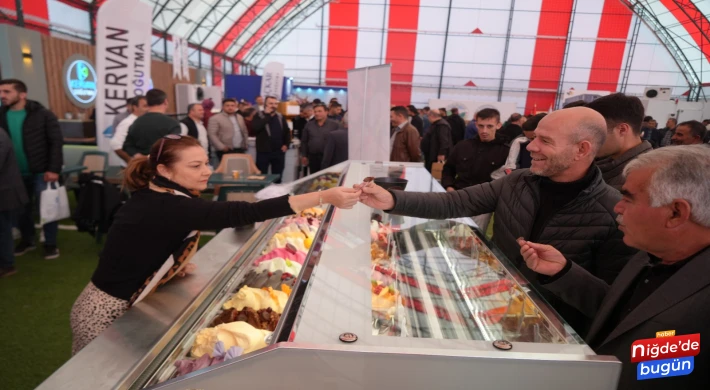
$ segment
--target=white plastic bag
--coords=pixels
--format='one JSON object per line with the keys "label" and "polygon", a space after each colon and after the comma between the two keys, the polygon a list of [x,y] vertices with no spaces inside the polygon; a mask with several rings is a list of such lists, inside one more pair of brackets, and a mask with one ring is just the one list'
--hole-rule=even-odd
{"label": "white plastic bag", "polygon": [[48,184],[47,188],[41,192],[40,199],[40,224],[42,225],[70,217],[70,209],[66,189],[66,187],[58,185],[55,181]]}

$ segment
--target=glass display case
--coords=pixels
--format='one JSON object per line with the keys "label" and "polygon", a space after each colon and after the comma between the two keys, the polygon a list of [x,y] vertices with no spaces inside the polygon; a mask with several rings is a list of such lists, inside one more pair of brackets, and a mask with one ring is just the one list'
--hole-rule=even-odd
{"label": "glass display case", "polygon": [[[145,351],[144,355],[110,388],[133,389],[215,389],[237,385],[258,385],[268,388],[311,389],[316,388],[363,389],[372,387],[413,388],[510,388],[521,385],[534,389],[566,388],[589,389],[615,389],[621,365],[614,357],[597,356],[568,325],[531,289],[527,282],[478,229],[471,219],[432,220],[395,216],[359,204],[350,210],[306,210],[302,215],[282,219],[263,225],[251,240],[228,262],[228,271],[214,277],[206,289],[185,309],[183,316],[170,325],[163,338]],[[292,184],[291,191],[301,193],[339,185],[351,186],[368,177],[393,177],[407,180],[406,191],[444,191],[420,164],[396,164],[350,161]]]}

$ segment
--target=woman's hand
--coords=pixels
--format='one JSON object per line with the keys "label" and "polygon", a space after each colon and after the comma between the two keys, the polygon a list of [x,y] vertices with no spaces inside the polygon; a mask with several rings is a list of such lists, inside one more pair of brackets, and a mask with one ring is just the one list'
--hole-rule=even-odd
{"label": "woman's hand", "polygon": [[185,277],[190,274],[194,273],[196,269],[196,265],[193,263],[187,263],[183,268],[177,275],[179,277]]}
{"label": "woman's hand", "polygon": [[345,209],[351,209],[358,201],[361,194],[360,190],[343,187],[335,187],[322,192],[324,202],[332,205],[338,208]]}
{"label": "woman's hand", "polygon": [[528,267],[532,270],[543,275],[552,276],[560,272],[565,266],[567,262],[563,254],[552,246],[530,242],[519,238],[518,243],[521,247],[520,252]]}
{"label": "woman's hand", "polygon": [[357,190],[361,190],[360,201],[361,202],[366,205],[373,208],[383,210],[389,210],[394,208],[394,198],[390,192],[372,182],[357,184],[353,187]]}

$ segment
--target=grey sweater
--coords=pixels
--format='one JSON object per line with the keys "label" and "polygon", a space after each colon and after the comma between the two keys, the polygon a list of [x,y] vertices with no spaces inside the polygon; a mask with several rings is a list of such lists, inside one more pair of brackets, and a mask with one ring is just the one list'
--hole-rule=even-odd
{"label": "grey sweater", "polygon": [[302,156],[306,157],[310,154],[323,154],[324,152],[329,133],[332,131],[338,130],[339,126],[337,122],[327,118],[323,125],[324,126],[319,126],[316,120],[310,121],[306,124],[301,137],[301,146],[300,151]]}

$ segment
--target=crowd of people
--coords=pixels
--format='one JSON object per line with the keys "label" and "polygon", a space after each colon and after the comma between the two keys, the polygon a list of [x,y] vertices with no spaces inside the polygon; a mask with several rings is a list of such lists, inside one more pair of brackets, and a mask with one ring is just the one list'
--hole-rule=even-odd
{"label": "crowd of people", "polygon": [[[612,354],[622,361],[621,389],[639,388],[630,360],[630,345],[635,339],[652,338],[656,331],[673,329],[680,334],[708,331],[710,280],[705,276],[710,267],[710,146],[706,145],[710,122],[666,120],[666,127],[658,130],[656,120],[645,115],[641,99],[617,93],[552,112],[526,116],[515,112],[502,124],[500,111],[490,108],[479,110],[468,124],[456,110],[395,106],[390,109],[390,159],[395,162],[422,163],[430,171],[439,163],[443,193],[420,193],[385,190],[372,183],[255,203],[204,201],[195,195],[206,188],[209,175],[209,150],[219,158],[229,153],[246,153],[248,136],[256,137],[257,169],[281,175],[292,137],[300,138],[300,164],[312,173],[348,160],[348,116],[336,98],[327,105],[320,101],[304,104],[291,130],[274,97],[257,97],[255,104],[224,98],[220,112],[211,115],[212,101],[186,106],[187,115],[181,122],[167,115],[168,97],[157,88],[126,102],[127,111],[116,117],[111,147],[124,163],[124,184],[134,194],[116,215],[96,272],[74,305],[71,318],[76,353],[127,310],[144,283],[171,254],[187,264],[200,229],[217,229],[282,216],[323,203],[349,208],[357,201],[392,214],[432,219],[471,217],[485,231],[494,212],[493,242],[573,329],[599,354]],[[37,195],[50,184],[59,180],[62,167],[62,135],[55,115],[27,96],[27,88],[21,80],[0,80],[0,277],[15,274],[14,258],[36,248],[34,217]],[[691,388],[710,384],[707,369],[694,375],[670,378],[661,385]],[[45,258],[58,258],[56,222],[43,224]],[[697,367],[707,367],[710,347],[704,346],[694,362]],[[15,247],[11,228],[18,227],[22,237]],[[146,249],[138,256],[130,249],[136,246]]]}

